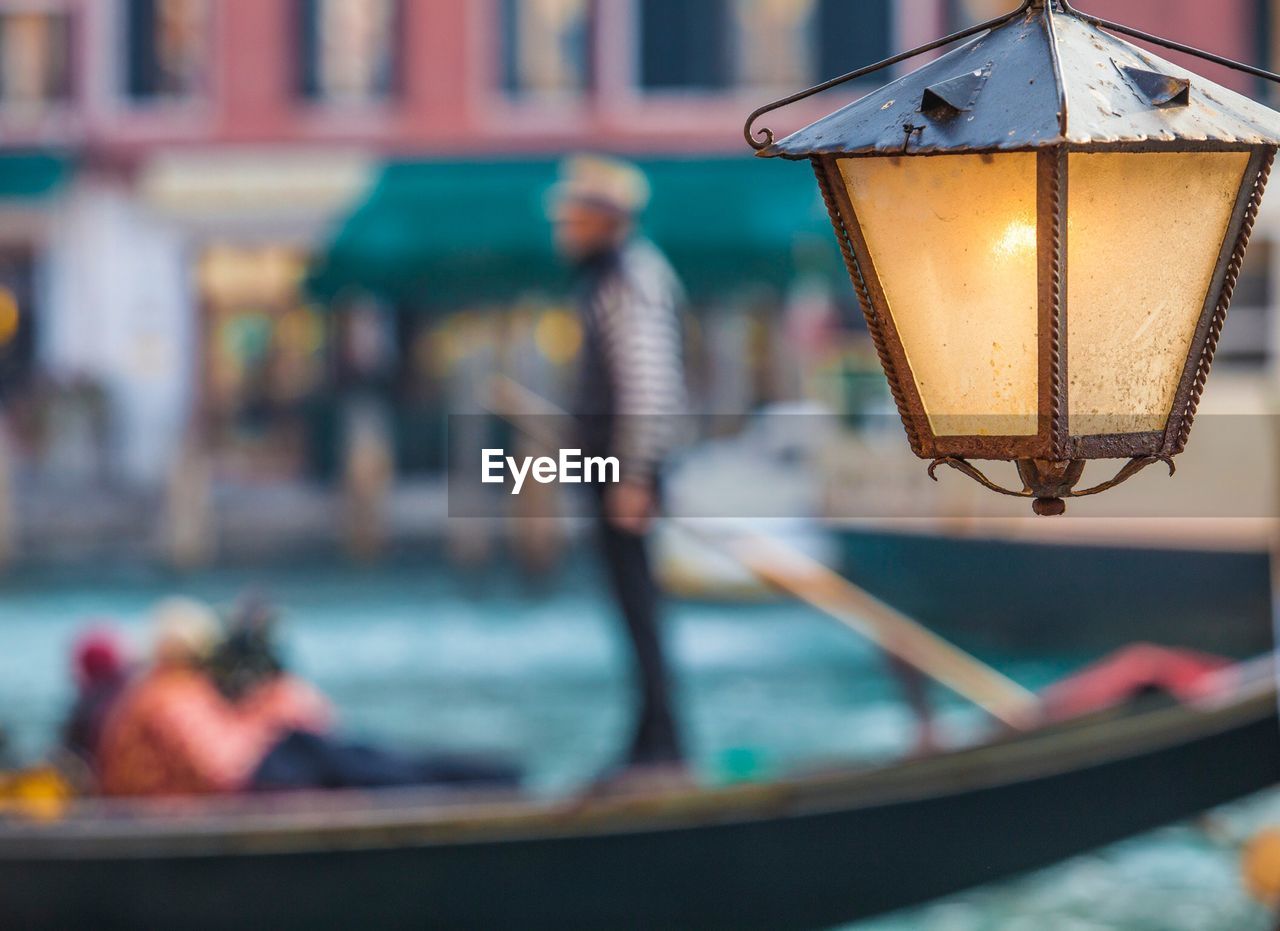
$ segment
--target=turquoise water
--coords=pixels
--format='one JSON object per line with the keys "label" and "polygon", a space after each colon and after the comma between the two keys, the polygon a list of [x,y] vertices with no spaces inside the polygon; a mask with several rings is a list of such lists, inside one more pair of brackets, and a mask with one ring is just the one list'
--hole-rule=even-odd
{"label": "turquoise water", "polygon": [[[66,647],[85,618],[110,615],[142,642],[147,608],[161,595],[182,592],[225,604],[248,585],[258,585],[282,604],[290,662],[334,698],[346,731],[411,746],[496,751],[516,756],[527,764],[537,791],[563,792],[611,764],[621,745],[630,702],[625,651],[593,573],[577,568],[537,592],[508,573],[469,575],[413,566],[362,570],[327,566],[258,572],[226,571],[181,579],[146,573],[98,577],[41,575],[9,580],[0,590],[0,714],[24,756],[36,757],[47,744],[69,698]],[[761,776],[817,761],[875,761],[907,750],[912,722],[874,651],[828,619],[793,603],[753,605],[677,604],[671,608],[670,638],[680,666],[680,698],[693,756],[701,773],[711,781],[747,764]],[[1267,819],[1280,823],[1280,798],[1269,794],[1214,813],[1212,833],[1188,825],[1169,828],[1034,874],[858,926],[858,931],[1101,931],[1262,931],[1270,925],[1240,888],[1236,844]],[[1042,661],[997,661],[1010,675],[1032,687],[1051,681],[1083,658],[1063,657]],[[949,739],[961,742],[982,730],[982,716],[954,702],[944,702],[942,722]]]}

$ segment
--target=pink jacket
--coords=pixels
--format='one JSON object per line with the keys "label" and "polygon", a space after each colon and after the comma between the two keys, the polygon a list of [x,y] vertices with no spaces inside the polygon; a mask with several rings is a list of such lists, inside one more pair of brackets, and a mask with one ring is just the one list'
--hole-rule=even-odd
{"label": "pink jacket", "polygon": [[190,669],[154,669],[128,689],[110,715],[104,728],[99,757],[101,791],[108,795],[159,796],[233,792],[244,788],[268,751],[289,730],[327,731],[333,718],[329,704],[316,690],[299,680],[284,676],[258,689],[238,705],[228,702],[205,675]]}

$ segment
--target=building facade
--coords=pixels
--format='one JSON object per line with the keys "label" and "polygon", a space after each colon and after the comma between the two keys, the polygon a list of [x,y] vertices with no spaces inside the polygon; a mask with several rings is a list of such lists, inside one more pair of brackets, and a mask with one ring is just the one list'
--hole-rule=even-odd
{"label": "building facade", "polygon": [[[290,410],[332,374],[332,358],[321,351],[330,327],[302,286],[309,261],[346,214],[365,198],[387,160],[551,157],[566,150],[601,149],[636,155],[743,156],[742,117],[761,102],[1003,11],[1010,0],[147,0],[0,0],[0,384],[22,447],[47,447],[49,408],[82,425],[58,448],[40,448],[41,467],[75,476],[86,469],[86,450],[128,481],[158,482],[195,424],[216,435],[232,410],[241,433],[259,396]],[[1107,15],[1247,61],[1274,60],[1273,3],[1256,0],[1095,0]],[[1245,276],[1223,352],[1247,362],[1262,362],[1280,342],[1280,326],[1268,312],[1271,248],[1263,242]],[[301,441],[284,428],[255,453],[258,468],[295,472]],[[780,127],[801,125],[856,92],[840,89],[777,116]],[[1253,81],[1210,68],[1214,79],[1256,94]]]}

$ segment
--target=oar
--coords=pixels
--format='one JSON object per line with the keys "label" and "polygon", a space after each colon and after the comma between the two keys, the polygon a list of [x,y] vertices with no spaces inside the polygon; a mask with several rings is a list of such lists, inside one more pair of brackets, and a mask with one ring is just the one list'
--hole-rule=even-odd
{"label": "oar", "polygon": [[[811,557],[769,536],[727,528],[724,521],[667,518],[668,523],[727,553],[759,579],[816,608],[876,644],[882,650],[937,681],[1009,725],[1022,730],[1036,725],[1041,714],[1038,696],[885,603]],[[560,445],[560,433],[542,418],[572,416],[540,395],[502,374],[491,377],[485,407],[551,449]]]}
{"label": "oar", "polygon": [[722,549],[761,580],[805,602],[875,643],[878,647],[978,705],[997,718],[1019,729],[1033,726],[1038,719],[1039,701],[1036,695],[882,601],[812,557],[769,536],[753,532],[735,533],[726,536],[710,533],[689,520],[672,519],[677,526]]}

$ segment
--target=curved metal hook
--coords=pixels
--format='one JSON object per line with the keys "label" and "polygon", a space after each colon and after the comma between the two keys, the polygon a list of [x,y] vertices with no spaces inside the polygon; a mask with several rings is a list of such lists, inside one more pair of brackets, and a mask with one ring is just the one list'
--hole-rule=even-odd
{"label": "curved metal hook", "polygon": [[1103,19],[1094,15],[1075,9],[1068,0],[1059,0],[1060,6],[1063,12],[1073,15],[1091,25],[1169,49],[1191,55],[1231,69],[1280,84],[1280,74],[1275,73],[1240,62],[1200,49],[1147,33],[1137,29]]}
{"label": "curved metal hook", "polygon": [[1012,20],[1043,0],[1023,0],[1015,10],[979,24],[967,28],[913,49],[898,54],[869,66],[852,71],[775,101],[758,108],[750,114],[744,126],[744,137],[748,145],[756,151],[761,151],[773,143],[775,138],[774,133],[768,128],[753,129],[753,125],[761,116],[919,55],[987,30],[995,28]]}
{"label": "curved metal hook", "polygon": [[1034,497],[1032,491],[1025,487],[1020,491],[1013,491],[997,484],[966,460],[959,457],[948,456],[935,459],[929,466],[927,472],[930,478],[937,482],[936,468],[940,465],[946,465],[966,475],[988,489],[1003,495],[1022,498]]}
{"label": "curved metal hook", "polygon": [[[1176,466],[1172,458],[1166,455],[1137,456],[1129,460],[1111,480],[1083,489],[1067,488],[1057,493],[1058,497],[1070,498],[1094,495],[1118,486],[1155,462],[1164,462],[1168,467],[1170,477],[1176,472]],[[946,465],[966,475],[988,489],[1004,495],[1023,498],[1036,497],[1041,493],[1024,484],[1022,491],[1015,491],[996,484],[968,461],[960,457],[949,456],[934,459],[926,470],[930,478],[937,482],[936,468],[940,465]]]}
{"label": "curved metal hook", "polygon": [[1112,479],[1092,487],[1078,490],[1073,487],[1080,476],[1086,461],[1077,459],[1065,461],[1018,460],[1018,471],[1025,485],[1020,492],[998,485],[963,458],[951,456],[936,458],[928,467],[928,476],[937,482],[936,468],[944,464],[966,475],[987,489],[1006,496],[1033,499],[1032,509],[1037,515],[1046,516],[1061,515],[1065,510],[1065,499],[1094,495],[1118,486],[1155,462],[1165,462],[1172,476],[1176,469],[1173,461],[1168,455],[1150,455],[1131,458]]}
{"label": "curved metal hook", "polygon": [[1176,472],[1176,466],[1171,457],[1164,455],[1154,455],[1156,456],[1135,457],[1123,466],[1114,478],[1095,486],[1080,490],[1071,490],[1069,497],[1076,497],[1092,495],[1111,489],[1122,483],[1155,462],[1164,462],[1168,467],[1170,477]]}

